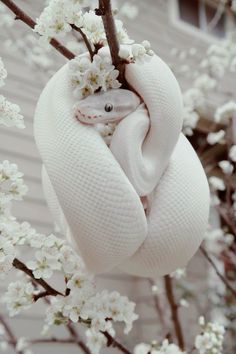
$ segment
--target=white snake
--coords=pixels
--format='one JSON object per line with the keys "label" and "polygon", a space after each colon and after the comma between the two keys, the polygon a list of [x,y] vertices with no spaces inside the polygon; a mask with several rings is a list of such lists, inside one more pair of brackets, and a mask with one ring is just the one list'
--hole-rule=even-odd
{"label": "white snake", "polygon": [[[208,221],[209,205],[209,192],[207,180],[199,159],[188,141],[181,132],[182,122],[182,99],[177,81],[168,67],[159,57],[155,56],[149,61],[141,64],[137,63],[127,64],[125,74],[126,80],[138,95],[117,90],[89,97],[78,104],[77,119],[74,117],[72,108],[76,103],[73,97],[68,71],[68,64],[61,68],[53,77],[42,92],[35,114],[35,138],[44,163],[43,174],[44,187],[50,208],[57,222],[69,235],[83,257],[88,268],[95,273],[105,272],[117,267],[127,273],[143,276],[157,276],[167,274],[179,267],[184,267],[196,251],[203,238]],[[92,123],[106,121],[120,120],[112,137],[109,149]],[[148,196],[148,207],[145,213],[140,197]],[[107,113],[104,109],[106,104],[114,109]],[[140,101],[138,96],[142,98],[147,108]]]}

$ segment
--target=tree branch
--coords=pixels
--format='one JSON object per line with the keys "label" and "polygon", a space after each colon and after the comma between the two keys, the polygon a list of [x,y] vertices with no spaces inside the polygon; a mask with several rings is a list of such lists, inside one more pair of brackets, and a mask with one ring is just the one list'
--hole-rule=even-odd
{"label": "tree branch", "polygon": [[[157,294],[153,293],[153,297],[154,305],[156,309],[158,315],[162,326],[163,332],[166,332],[166,327],[165,318],[164,318],[162,309],[160,303],[159,296],[158,298]],[[152,279],[149,279],[149,282],[152,288],[155,284],[155,283]]]}
{"label": "tree branch", "polygon": [[173,286],[171,277],[168,275],[164,277],[165,286],[167,298],[170,306],[171,314],[174,326],[175,332],[179,347],[183,350],[184,350],[184,341],[182,329],[179,318],[178,313],[178,305],[176,304],[173,290]]}
{"label": "tree branch", "polygon": [[215,271],[217,275],[225,285],[226,287],[234,296],[236,299],[236,290],[231,286],[227,280],[221,273],[218,269],[214,262],[207,252],[205,248],[202,246],[201,245],[200,249],[203,255],[209,263],[213,268]]}
{"label": "tree branch", "polygon": [[58,344],[77,344],[73,338],[63,339],[58,338],[54,337],[50,337],[52,338],[44,338],[34,339],[30,340],[30,344],[34,345],[41,344],[55,343]]}
{"label": "tree branch", "polygon": [[[15,20],[20,20],[33,29],[35,28],[36,22],[23,11],[11,0],[0,0],[3,4],[4,4],[16,15]],[[59,52],[68,59],[70,60],[74,58],[75,56],[72,52],[63,45],[57,40],[57,39],[53,38],[50,40],[50,44]]]}
{"label": "tree branch", "polygon": [[72,29],[73,29],[79,33],[80,33],[81,36],[87,48],[90,55],[91,61],[92,61],[94,54],[94,52],[90,43],[86,35],[81,28],[78,27],[73,24],[71,24]]}
{"label": "tree branch", "polygon": [[[32,271],[28,268],[27,267],[26,265],[16,258],[13,261],[13,266],[17,269],[23,272],[28,275],[28,276],[34,280],[34,282],[42,286],[46,291],[47,295],[55,296],[59,295],[63,296],[65,295],[58,291],[53,288],[46,282],[42,279],[35,279],[35,278]],[[39,296],[41,297],[46,296],[44,291],[43,296]]]}
{"label": "tree branch", "polygon": [[111,0],[99,0],[99,8],[94,11],[97,15],[102,17],[102,19],[106,35],[107,40],[111,55],[113,65],[114,65],[117,70],[119,70],[120,74],[118,79],[121,83],[125,84],[124,70],[125,66],[123,61],[119,56],[119,44],[117,36],[115,22],[113,16],[111,4]]}
{"label": "tree branch", "polygon": [[114,338],[107,332],[102,332],[106,338],[107,340],[107,347],[113,347],[118,349],[123,353],[128,354],[132,354],[132,352],[131,352],[119,342]]}

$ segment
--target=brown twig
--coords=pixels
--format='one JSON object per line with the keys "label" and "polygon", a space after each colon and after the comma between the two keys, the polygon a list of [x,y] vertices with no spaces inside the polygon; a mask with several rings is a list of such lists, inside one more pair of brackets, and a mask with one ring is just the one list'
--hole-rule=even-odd
{"label": "brown twig", "polygon": [[86,35],[81,28],[78,27],[73,24],[71,24],[72,29],[73,29],[79,33],[80,33],[81,36],[87,48],[90,55],[91,61],[92,61],[94,54],[95,54],[89,41]]}
{"label": "brown twig", "polygon": [[63,339],[58,338],[54,337],[51,338],[44,338],[34,339],[30,340],[30,344],[34,345],[39,344],[58,343],[61,344],[76,344],[75,340],[73,338]]}
{"label": "brown twig", "polygon": [[[29,16],[11,0],[0,0],[3,4],[4,4],[16,15],[15,20],[20,20],[33,29],[35,28],[36,22]],[[50,40],[50,44],[65,57],[70,60],[74,58],[75,56],[72,52],[63,45],[62,45],[57,39],[53,38]]]}
{"label": "brown twig", "polygon": [[175,331],[176,336],[180,349],[184,350],[184,340],[183,333],[181,325],[179,318],[178,311],[178,305],[176,304],[174,294],[172,280],[170,276],[168,275],[164,277],[165,286],[167,298],[170,306],[171,314]]}
{"label": "brown twig", "polygon": [[225,285],[228,290],[236,297],[236,290],[231,286],[227,280],[221,273],[218,269],[214,262],[207,252],[203,246],[201,246],[200,249],[202,253],[206,259],[211,265],[215,271],[217,275]]}
{"label": "brown twig", "polygon": [[18,354],[25,354],[22,351],[18,350],[16,350],[17,343],[17,340],[10,327],[2,315],[0,315],[0,322],[4,328],[8,338],[9,339],[8,342],[16,351],[17,353]]}
{"label": "brown twig", "polygon": [[117,70],[119,70],[120,75],[119,76],[119,80],[124,86],[125,82],[124,71],[124,63],[120,57],[119,56],[119,49],[120,49],[118,40],[117,36],[115,23],[112,11],[111,2],[110,0],[99,0],[99,8],[94,11],[97,15],[102,17],[102,19],[106,35],[107,40],[111,55],[113,65],[114,65]]}
{"label": "brown twig", "polygon": [[127,349],[124,345],[119,342],[114,338],[107,332],[102,332],[106,338],[107,340],[107,347],[111,347],[119,349],[122,353],[128,354],[132,354],[132,352]]}
{"label": "brown twig", "polygon": [[[38,284],[42,286],[46,291],[47,295],[55,296],[59,295],[64,296],[62,293],[56,290],[50,286],[47,282],[40,278],[41,279],[35,279],[35,278],[32,271],[22,262],[16,258],[13,261],[13,266],[17,269],[23,272],[29,276],[31,278]],[[44,291],[44,296],[46,296]]]}

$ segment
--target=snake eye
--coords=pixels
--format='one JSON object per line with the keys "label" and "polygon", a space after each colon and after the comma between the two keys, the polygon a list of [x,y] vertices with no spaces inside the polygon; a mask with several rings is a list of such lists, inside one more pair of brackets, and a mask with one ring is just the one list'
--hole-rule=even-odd
{"label": "snake eye", "polygon": [[111,103],[107,103],[104,108],[105,108],[106,113],[107,112],[111,112],[113,109],[113,105]]}

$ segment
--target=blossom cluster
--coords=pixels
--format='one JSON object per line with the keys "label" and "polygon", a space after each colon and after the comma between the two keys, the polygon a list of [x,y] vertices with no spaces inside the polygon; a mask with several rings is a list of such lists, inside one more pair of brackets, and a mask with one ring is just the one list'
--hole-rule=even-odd
{"label": "blossom cluster", "polygon": [[202,105],[203,103],[203,95],[200,89],[196,88],[193,87],[185,92],[183,95],[183,133],[186,135],[191,136],[193,133],[194,128],[195,128],[200,117],[198,110]]}
{"label": "blossom cluster", "polygon": [[34,295],[35,291],[34,287],[31,282],[24,280],[17,280],[19,281],[11,282],[8,286],[8,288],[3,300],[5,303],[9,312],[9,316],[14,316],[21,312],[23,309],[25,310],[30,308],[34,301]]}
{"label": "blossom cluster", "polygon": [[121,85],[117,79],[119,74],[118,70],[116,70],[112,64],[110,59],[106,56],[102,56],[98,54],[93,57],[93,61],[91,62],[87,55],[79,56],[69,62],[69,73],[74,95],[76,98],[80,99],[84,98],[89,95],[94,93],[99,90],[106,91],[109,89],[115,89],[120,87]]}
{"label": "blossom cluster", "polygon": [[[18,127],[19,128],[24,128],[24,124],[23,117],[20,113],[20,109],[19,106],[8,101],[6,99],[3,95],[0,95],[0,124],[2,124],[9,127],[14,126]],[[5,68],[1,58],[0,59],[0,87],[2,87],[5,83],[5,81],[4,81],[7,76],[7,72]]]}
{"label": "blossom cluster", "polygon": [[[34,30],[41,35],[44,39],[48,40],[53,37],[59,35],[64,35],[72,31],[72,27],[75,26],[81,29],[87,37],[91,44],[106,44],[106,37],[101,17],[96,15],[94,11],[85,11],[85,9],[91,5],[91,1],[85,0],[76,1],[70,0],[51,0],[48,5],[43,11],[38,19]],[[118,40],[122,44],[127,44],[131,42],[121,20],[116,19],[115,22]]]}
{"label": "blossom cluster", "polygon": [[143,62],[148,59],[154,55],[154,51],[151,49],[151,45],[149,41],[145,40],[140,44],[138,43],[133,43],[133,44],[129,46],[125,46],[120,48],[119,56],[124,59],[125,59],[130,62],[136,62],[138,61]]}
{"label": "blossom cluster", "polygon": [[14,248],[9,241],[5,241],[5,240],[1,238],[0,241],[0,279],[2,279],[12,268],[12,263],[15,256],[15,250]]}
{"label": "blossom cluster", "polygon": [[150,344],[142,343],[138,344],[134,349],[134,354],[185,354],[176,344],[170,343],[166,338],[161,344],[155,341],[154,341]]}
{"label": "blossom cluster", "polygon": [[7,160],[6,160],[1,163],[0,164],[0,194],[1,202],[7,203],[13,200],[22,200],[22,197],[27,193],[28,189],[24,183],[23,178],[22,180],[23,173],[19,172],[18,169],[17,165],[13,163],[11,163]]}
{"label": "blossom cluster", "polygon": [[[236,72],[236,55],[235,32],[230,32],[224,40],[219,43],[210,45],[207,51],[206,56],[200,64],[198,70],[191,72],[188,65],[184,64],[179,66],[178,71],[185,75],[193,80],[192,88],[188,89],[183,96],[184,105],[183,120],[183,133],[189,136],[193,135],[193,132],[197,125],[197,123],[200,118],[200,113],[204,112],[207,105],[207,99],[210,93],[217,88],[217,80],[221,79],[228,71]],[[218,108],[215,113],[214,118],[217,123],[226,123],[235,111],[235,102],[231,101]],[[215,135],[215,133],[211,132],[208,139],[209,144],[215,144],[215,139],[221,140],[223,132]],[[187,54],[186,51],[182,51],[179,55],[180,60],[186,59]],[[174,47],[172,55],[176,55],[178,51]],[[195,100],[191,100],[193,95]]]}
{"label": "blossom cluster", "polygon": [[[15,256],[13,245],[20,245],[29,246],[35,250],[35,258],[26,263],[27,267],[32,271],[35,279],[48,279],[52,278],[54,274],[58,273],[62,275],[66,281],[66,291],[59,296],[55,297],[50,297],[50,304],[46,314],[46,321],[44,329],[45,334],[49,330],[52,325],[68,324],[70,321],[75,323],[80,322],[85,324],[88,328],[86,332],[88,344],[93,354],[99,353],[102,346],[106,344],[106,337],[101,333],[106,331],[113,335],[115,332],[112,324],[116,322],[121,322],[125,324],[124,332],[127,333],[131,330],[133,322],[138,318],[134,312],[135,304],[129,301],[127,297],[121,295],[117,292],[109,292],[105,290],[100,293],[96,292],[94,277],[86,269],[82,260],[74,250],[62,239],[52,234],[48,236],[39,234],[26,223],[20,224],[14,221],[10,230],[2,225],[2,246],[0,243],[0,262],[10,256],[11,263]],[[10,315],[13,316],[18,314],[23,310],[30,308],[33,305],[35,297],[39,293],[39,289],[33,286],[31,282],[25,280],[10,283],[4,299]],[[10,233],[13,229],[14,233]]]}
{"label": "blossom cluster", "polygon": [[42,36],[49,39],[56,35],[60,34],[64,34],[71,31],[71,23],[79,27],[83,24],[83,18],[81,9],[81,5],[87,6],[88,1],[79,1],[75,2],[71,0],[67,1],[63,0],[51,0],[48,6],[44,8],[44,9],[40,16],[36,21],[37,23],[34,30]]}
{"label": "blossom cluster", "polygon": [[222,352],[223,343],[225,330],[223,326],[219,324],[210,322],[206,323],[205,322],[205,318],[201,317],[199,319],[199,323],[201,327],[202,331],[201,334],[197,335],[195,339],[195,346],[199,353],[200,354],[221,354]]}
{"label": "blossom cluster", "polygon": [[201,63],[201,67],[208,70],[211,75],[216,78],[222,78],[228,69],[235,72],[236,68],[236,47],[235,40],[234,36],[235,36],[234,32],[230,32],[225,40],[218,44],[213,44],[208,48],[206,57]]}
{"label": "blossom cluster", "polygon": [[17,128],[21,128],[21,129],[25,127],[23,119],[23,117],[20,113],[20,109],[18,105],[10,102],[2,95],[0,95],[0,124],[2,124],[8,127],[11,127],[16,126]]}
{"label": "blossom cluster", "polygon": [[235,116],[236,116],[236,102],[234,101],[230,101],[219,107],[216,110],[214,118],[217,123],[226,123],[232,118]]}

